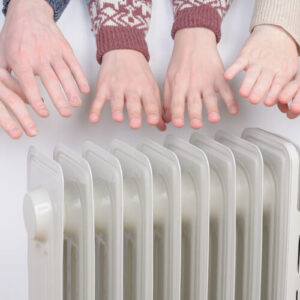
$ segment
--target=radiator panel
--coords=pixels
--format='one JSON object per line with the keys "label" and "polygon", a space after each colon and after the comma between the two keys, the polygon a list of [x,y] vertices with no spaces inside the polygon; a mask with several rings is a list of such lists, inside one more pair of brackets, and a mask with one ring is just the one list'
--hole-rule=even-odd
{"label": "radiator panel", "polygon": [[236,263],[236,279],[235,298],[248,300],[253,299],[260,299],[261,285],[262,243],[263,215],[263,159],[258,147],[238,137],[234,136],[220,130],[216,136],[216,140],[230,148],[234,155],[236,161],[237,173],[237,188],[236,192],[237,200],[236,223],[237,229],[237,237],[236,248],[237,252]]}
{"label": "radiator panel", "polygon": [[64,282],[64,293],[66,299],[79,300],[90,300],[95,299],[95,242],[94,219],[93,182],[90,168],[86,160],[85,160],[62,145],[58,145],[54,151],[54,158],[60,165],[62,169],[65,181],[64,194],[64,206],[65,210],[64,227],[64,237],[68,253],[67,258],[69,261],[68,268],[63,271],[67,273],[64,278],[68,278],[68,282]]}
{"label": "radiator panel", "polygon": [[248,129],[243,132],[243,137],[259,147],[264,160],[264,182],[266,187],[264,194],[264,228],[263,233],[264,237],[262,281],[262,299],[271,300],[279,300],[296,299],[296,295],[299,290],[299,270],[297,269],[298,259],[297,238],[299,242],[300,235],[298,202],[299,192],[299,153],[293,144],[280,137],[259,129]]}

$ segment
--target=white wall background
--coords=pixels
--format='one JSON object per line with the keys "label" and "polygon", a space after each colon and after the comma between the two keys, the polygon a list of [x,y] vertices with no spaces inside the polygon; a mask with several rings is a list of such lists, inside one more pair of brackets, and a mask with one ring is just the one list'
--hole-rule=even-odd
{"label": "white wall background", "polygon": [[[10,139],[0,130],[0,300],[27,300],[27,238],[23,223],[22,208],[23,197],[26,190],[26,157],[29,146],[33,145],[51,157],[54,146],[58,143],[62,143],[79,152],[84,141],[91,140],[108,149],[112,139],[118,138],[135,145],[140,136],[147,136],[157,141],[161,142],[167,134],[173,134],[188,139],[193,130],[187,126],[181,129],[175,129],[171,124],[166,133],[160,133],[156,129],[145,125],[138,131],[131,131],[126,124],[116,124],[111,121],[109,106],[106,107],[101,123],[93,125],[88,122],[88,113],[95,87],[96,78],[99,67],[95,59],[96,48],[94,38],[90,30],[90,23],[85,0],[71,0],[71,3],[58,24],[73,48],[87,75],[92,87],[92,91],[89,96],[85,97],[83,106],[75,111],[72,119],[64,119],[59,117],[43,90],[44,98],[49,104],[51,115],[48,119],[40,119],[35,117],[39,130],[39,135],[35,139],[24,137],[16,142]],[[252,106],[245,99],[239,98],[240,115],[231,117],[221,103],[221,122],[215,126],[205,121],[201,132],[212,135],[221,128],[238,135],[247,127],[259,127],[282,135],[300,144],[300,118],[290,121],[276,108],[267,108],[262,105]],[[170,35],[173,15],[170,0],[153,0],[153,17],[150,31],[148,38],[151,57],[151,67],[161,87],[162,85],[172,48],[172,42]],[[225,66],[229,65],[235,58],[248,35],[248,30],[253,9],[254,0],[235,0],[223,24],[223,37],[219,47]],[[237,92],[242,78],[242,75],[231,84],[238,96]],[[4,19],[1,14],[0,22],[1,29]]]}

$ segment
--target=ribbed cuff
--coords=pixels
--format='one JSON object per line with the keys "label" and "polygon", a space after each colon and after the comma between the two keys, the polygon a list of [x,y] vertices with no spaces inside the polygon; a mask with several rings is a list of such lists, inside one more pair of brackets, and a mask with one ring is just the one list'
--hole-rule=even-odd
{"label": "ribbed cuff", "polygon": [[[70,0],[44,0],[48,2],[53,9],[54,13],[54,20],[57,21],[61,16],[63,12],[69,3]],[[10,0],[3,0],[3,7],[2,12],[6,15],[9,3],[10,3]]]}
{"label": "ribbed cuff", "polygon": [[103,26],[96,35],[97,49],[97,60],[101,65],[103,55],[107,52],[112,50],[121,49],[129,49],[138,51],[142,53],[149,62],[150,58],[146,41],[145,36],[143,31],[131,28],[123,28],[108,26]]}
{"label": "ribbed cuff", "polygon": [[214,8],[209,5],[203,5],[196,7],[183,9],[178,11],[175,16],[175,21],[172,30],[172,37],[174,38],[177,31],[181,29],[188,28],[203,27],[211,30],[215,33],[217,42],[219,42],[221,38],[221,27],[222,19],[218,13],[215,8]]}
{"label": "ribbed cuff", "polygon": [[288,1],[284,0],[261,0],[256,2],[255,9],[250,28],[251,33],[255,26],[262,25],[276,25],[281,27],[291,35],[294,39],[298,45],[298,51],[300,48],[300,0],[292,0]]}

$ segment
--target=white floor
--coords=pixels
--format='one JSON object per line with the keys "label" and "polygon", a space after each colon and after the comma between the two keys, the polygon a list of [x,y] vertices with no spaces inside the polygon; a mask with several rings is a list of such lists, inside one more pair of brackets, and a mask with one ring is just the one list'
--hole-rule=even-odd
{"label": "white floor", "polygon": [[[35,117],[39,130],[39,134],[37,138],[32,139],[25,137],[18,141],[11,140],[0,130],[0,267],[0,300],[27,300],[27,287],[26,234],[23,223],[22,208],[23,196],[26,189],[26,161],[27,149],[32,144],[51,157],[53,148],[58,143],[63,143],[75,150],[80,151],[82,143],[86,140],[91,140],[108,149],[113,138],[118,138],[131,144],[135,145],[141,136],[148,136],[157,141],[162,141],[166,135],[171,133],[184,138],[188,139],[192,131],[188,126],[182,129],[169,128],[166,133],[160,133],[155,129],[145,125],[140,131],[131,131],[126,124],[116,124],[111,121],[109,108],[107,106],[101,123],[97,125],[91,125],[88,121],[88,112],[91,102],[93,93],[85,98],[83,107],[75,111],[71,119],[60,118],[48,100],[46,100],[51,108],[51,117],[45,120]],[[205,121],[202,133],[213,135],[220,128],[239,135],[245,127],[258,127],[278,133],[290,139],[300,145],[300,118],[290,121],[275,108],[267,108],[262,105],[252,106],[245,99],[239,98],[240,114],[235,117],[230,116],[221,104],[222,118],[220,123],[216,125],[209,124]],[[90,30],[90,23],[85,0],[72,0],[68,8],[59,23],[61,29],[73,47],[76,54],[84,68],[94,91],[98,66],[95,59],[96,48],[94,38]],[[153,17],[150,32],[148,37],[151,56],[151,66],[158,81],[162,85],[172,48],[172,42],[170,35],[173,15],[170,0],[153,0]],[[248,35],[248,30],[253,8],[254,0],[235,0],[223,24],[223,38],[219,47],[225,66],[229,65],[234,59]],[[241,76],[231,83],[236,93],[242,77]],[[1,14],[0,29],[4,20]]]}

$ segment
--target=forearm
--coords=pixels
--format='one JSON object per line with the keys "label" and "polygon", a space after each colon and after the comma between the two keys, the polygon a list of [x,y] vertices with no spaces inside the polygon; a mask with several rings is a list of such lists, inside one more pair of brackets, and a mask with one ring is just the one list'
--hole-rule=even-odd
{"label": "forearm", "polygon": [[288,0],[290,1],[282,0],[256,0],[254,12],[251,24],[251,32],[255,26],[266,24],[276,25],[281,27],[291,35],[300,47],[300,0]]}
{"label": "forearm", "polygon": [[151,16],[152,1],[150,0],[129,1],[113,0],[91,0],[88,5],[91,18],[93,31],[96,37],[97,45],[97,59],[99,63],[101,63],[103,55],[109,51],[119,49],[131,49],[141,52],[149,61],[149,54],[147,44],[145,38],[149,28]]}
{"label": "forearm", "polygon": [[[70,0],[37,0],[40,1],[47,1],[53,9],[54,13],[54,18],[56,22],[60,17],[67,6]],[[6,15],[8,9],[9,3],[13,0],[3,0],[3,13]]]}
{"label": "forearm", "polygon": [[172,35],[173,39],[178,30],[185,28],[199,27],[203,27],[212,30],[216,36],[217,42],[219,42],[221,35],[221,27],[222,21],[229,8],[231,4],[232,0],[217,1],[213,0],[173,0],[174,11],[175,15],[175,19],[174,24],[172,30]]}

